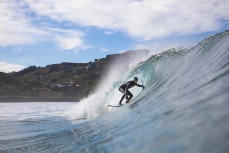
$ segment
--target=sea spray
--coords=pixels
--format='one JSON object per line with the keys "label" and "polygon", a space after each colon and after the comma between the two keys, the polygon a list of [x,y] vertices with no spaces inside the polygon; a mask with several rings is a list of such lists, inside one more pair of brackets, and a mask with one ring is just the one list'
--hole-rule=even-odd
{"label": "sea spray", "polygon": [[[120,99],[122,95],[121,94],[118,90],[118,86],[134,77],[133,75],[129,75],[139,63],[145,60],[150,56],[150,52],[149,51],[145,52],[145,49],[142,54],[140,49],[137,53],[126,57],[129,59],[127,59],[120,57],[116,59],[111,63],[110,67],[104,76],[100,81],[96,88],[92,94],[76,103],[74,107],[68,112],[66,114],[67,117],[72,120],[77,119],[95,118],[103,114],[108,111],[107,105],[108,103],[113,104],[117,104]],[[135,76],[139,77],[139,83],[140,81],[143,85],[143,79],[140,74],[135,73]],[[134,94],[136,94],[141,93],[139,89],[134,92]]]}

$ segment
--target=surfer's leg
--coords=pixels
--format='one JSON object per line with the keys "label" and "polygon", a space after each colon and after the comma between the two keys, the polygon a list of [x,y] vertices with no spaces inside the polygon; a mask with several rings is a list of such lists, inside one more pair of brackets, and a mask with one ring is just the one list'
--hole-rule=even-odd
{"label": "surfer's leg", "polygon": [[[124,94],[123,95],[120,101],[119,100],[119,105],[122,105],[122,101],[125,97],[127,95]],[[119,90],[121,93],[126,93],[125,92],[125,90],[124,89],[120,87]]]}
{"label": "surfer's leg", "polygon": [[126,102],[127,104],[133,96],[133,95],[128,89],[126,92],[127,96],[128,94],[128,98]]}
{"label": "surfer's leg", "polygon": [[121,93],[125,93],[125,90],[124,89],[120,87],[119,90]]}
{"label": "surfer's leg", "polygon": [[124,94],[119,102],[119,105],[122,105],[122,101],[125,97],[125,94]]}

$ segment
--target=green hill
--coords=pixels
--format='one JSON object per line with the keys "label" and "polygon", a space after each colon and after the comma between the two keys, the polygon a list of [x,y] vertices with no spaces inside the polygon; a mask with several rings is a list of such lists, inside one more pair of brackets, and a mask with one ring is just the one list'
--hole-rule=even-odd
{"label": "green hill", "polygon": [[33,101],[33,102],[40,101],[38,102],[47,101],[78,101],[82,98],[88,96],[95,88],[99,81],[104,75],[109,68],[110,65],[117,60],[121,60],[127,62],[131,60],[132,56],[144,54],[148,54],[148,50],[142,50],[140,51],[131,51],[120,54],[109,55],[105,58],[100,59],[93,62],[87,63],[64,63],[49,65],[42,67],[31,66],[21,71],[6,74],[1,72],[0,75],[0,102],[22,102]]}

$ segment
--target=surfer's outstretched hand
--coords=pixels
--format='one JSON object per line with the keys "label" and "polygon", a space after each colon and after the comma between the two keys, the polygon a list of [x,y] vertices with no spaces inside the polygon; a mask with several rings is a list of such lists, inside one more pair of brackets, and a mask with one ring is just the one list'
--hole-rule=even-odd
{"label": "surfer's outstretched hand", "polygon": [[144,87],[146,86],[142,85],[143,90],[146,88]]}

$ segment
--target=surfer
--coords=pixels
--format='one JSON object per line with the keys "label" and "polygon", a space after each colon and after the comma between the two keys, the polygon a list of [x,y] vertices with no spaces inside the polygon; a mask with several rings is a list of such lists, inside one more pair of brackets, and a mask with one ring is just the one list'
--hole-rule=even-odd
{"label": "surfer", "polygon": [[122,94],[123,92],[123,95],[120,101],[119,100],[119,105],[122,105],[122,101],[126,96],[126,103],[128,103],[133,96],[133,95],[128,89],[133,87],[135,86],[142,87],[144,90],[144,85],[140,85],[138,83],[137,85],[138,79],[137,77],[133,77],[135,78],[131,81],[127,81],[129,82],[122,84],[119,88],[119,90]]}

